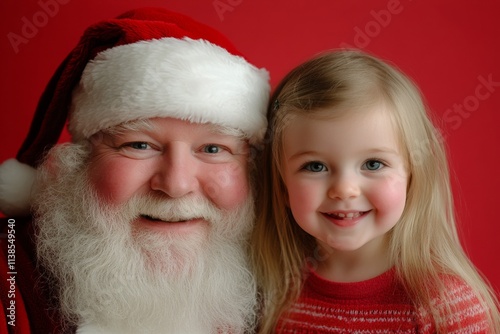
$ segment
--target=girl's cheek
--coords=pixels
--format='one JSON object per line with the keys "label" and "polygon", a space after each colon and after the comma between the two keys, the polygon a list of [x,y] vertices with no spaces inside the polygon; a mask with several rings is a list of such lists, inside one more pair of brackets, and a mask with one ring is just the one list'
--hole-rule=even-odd
{"label": "girl's cheek", "polygon": [[377,187],[374,187],[372,195],[372,203],[376,206],[379,211],[385,212],[389,214],[396,214],[400,215],[403,211],[406,201],[406,194],[407,184],[406,179],[398,176],[393,178],[387,179],[381,184]]}

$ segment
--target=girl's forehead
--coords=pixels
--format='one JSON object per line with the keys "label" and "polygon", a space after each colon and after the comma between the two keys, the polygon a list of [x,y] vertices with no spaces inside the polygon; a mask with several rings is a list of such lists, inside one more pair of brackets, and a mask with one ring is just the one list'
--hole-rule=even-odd
{"label": "girl's forehead", "polygon": [[314,137],[320,132],[329,132],[331,138],[341,139],[343,137],[347,138],[352,136],[363,137],[392,134],[395,137],[396,132],[392,119],[382,106],[376,106],[363,111],[359,110],[348,112],[343,112],[339,113],[334,111],[322,110],[318,113],[298,114],[286,121],[286,125],[282,134],[287,137],[299,135],[299,139],[308,139],[307,136]]}
{"label": "girl's forehead", "polygon": [[394,123],[392,121],[393,116],[392,111],[386,104],[380,103],[375,104],[356,106],[355,107],[338,105],[326,107],[320,109],[308,110],[296,110],[283,117],[284,129],[293,124],[299,123],[305,120],[314,120],[327,123],[330,122],[343,122],[352,119],[357,119],[359,120],[369,118],[380,120],[378,121]]}
{"label": "girl's forehead", "polygon": [[284,144],[303,145],[307,143],[313,145],[323,141],[341,142],[350,141],[356,141],[361,143],[366,141],[373,142],[383,140],[388,144],[395,147],[400,153],[405,154],[406,150],[402,143],[401,131],[398,128],[391,111],[382,105],[378,105],[362,110],[358,109],[352,110],[330,110],[326,109],[311,113],[300,113],[289,119],[284,127],[281,137]]}

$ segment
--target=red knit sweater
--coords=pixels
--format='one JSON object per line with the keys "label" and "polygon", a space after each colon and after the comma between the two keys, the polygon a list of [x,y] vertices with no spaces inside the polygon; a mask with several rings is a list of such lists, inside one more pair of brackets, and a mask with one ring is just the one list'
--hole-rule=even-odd
{"label": "red knit sweater", "polygon": [[[378,333],[434,333],[435,329],[428,316],[416,310],[401,284],[397,280],[393,269],[381,275],[366,281],[354,283],[338,283],[325,280],[312,272],[307,279],[299,300],[294,304],[289,312],[278,321],[277,333],[361,333],[365,334]],[[489,333],[486,318],[486,311],[481,306],[469,287],[456,279],[450,279],[449,292],[453,297],[451,303],[461,310],[447,319],[446,333]]]}

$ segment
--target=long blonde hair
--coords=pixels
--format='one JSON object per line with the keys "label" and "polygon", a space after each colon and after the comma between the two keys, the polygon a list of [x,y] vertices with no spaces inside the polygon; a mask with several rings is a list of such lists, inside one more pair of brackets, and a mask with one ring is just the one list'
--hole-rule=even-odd
{"label": "long blonde hair", "polygon": [[[411,80],[393,66],[363,52],[346,50],[326,53],[301,64],[289,73],[278,85],[271,99],[268,112],[269,126],[261,163],[260,187],[257,198],[258,218],[253,237],[253,258],[261,289],[261,301],[263,306],[260,333],[268,333],[273,330],[280,315],[298,298],[304,279],[305,262],[315,257],[315,240],[297,225],[286,202],[288,194],[280,173],[283,132],[290,120],[299,115],[316,116],[327,108],[344,111],[360,110],[377,102],[382,102],[389,106],[393,123],[398,132],[401,146],[406,155],[409,180],[406,205],[400,220],[390,232],[390,252],[397,274],[416,307],[423,307],[433,318],[438,331],[445,316],[431,301],[437,297],[448,303],[443,275],[458,277],[471,287],[485,308],[490,310],[490,327],[500,333],[499,303],[492,288],[478,272],[461,247],[456,226],[447,159],[443,143],[427,112],[419,90]],[[449,308],[444,312],[454,312]]]}

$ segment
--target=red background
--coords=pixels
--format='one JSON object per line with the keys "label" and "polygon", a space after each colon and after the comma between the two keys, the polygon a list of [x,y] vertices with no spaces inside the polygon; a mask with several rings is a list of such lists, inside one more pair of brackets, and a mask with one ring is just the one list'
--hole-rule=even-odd
{"label": "red background", "polygon": [[388,0],[367,1],[349,0],[207,0],[189,1],[145,0],[141,1],[125,0],[5,0],[0,3],[1,17],[0,24],[2,68],[0,98],[3,104],[0,120],[0,161],[14,156],[26,135],[36,103],[45,85],[57,66],[76,43],[81,33],[88,25],[102,19],[113,17],[128,9],[140,6],[161,6],[183,13],[212,26],[226,34],[251,62],[270,71],[273,86],[294,66],[320,51],[343,46],[356,46],[393,62],[414,79],[421,88],[431,109],[436,116],[449,148],[455,194],[463,245],[473,261],[492,283],[496,290],[500,292],[500,223],[495,210],[499,208],[500,168],[500,112],[500,44],[500,2],[492,0],[476,1]]}

